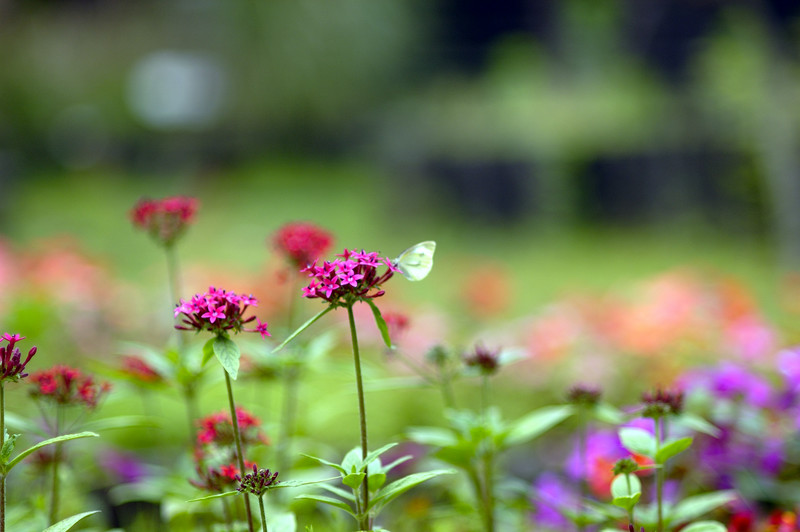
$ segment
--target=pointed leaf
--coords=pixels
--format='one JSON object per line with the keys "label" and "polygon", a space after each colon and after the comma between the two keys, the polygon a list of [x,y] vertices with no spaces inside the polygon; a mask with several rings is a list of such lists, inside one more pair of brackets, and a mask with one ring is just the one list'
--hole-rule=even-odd
{"label": "pointed leaf", "polygon": [[682,532],[727,532],[728,528],[724,525],[716,521],[709,521],[699,521],[691,524],[682,529],[681,528]]}
{"label": "pointed leaf", "polygon": [[269,489],[289,488],[293,488],[308,485],[319,484],[342,478],[337,476],[324,479],[308,481],[280,481],[276,484],[270,487]]}
{"label": "pointed leaf", "polygon": [[101,512],[99,511],[89,511],[69,517],[50,526],[42,532],[64,532],[68,530],[74,526],[77,522],[86,517]]}
{"label": "pointed leaf", "polygon": [[375,474],[369,474],[368,479],[368,487],[371,493],[372,492],[382,487],[386,480],[386,473],[377,473]]}
{"label": "pointed leaf", "polygon": [[447,447],[457,444],[457,439],[453,432],[449,430],[437,427],[415,427],[407,431],[407,437],[413,441],[425,445],[440,447]]}
{"label": "pointed leaf", "polygon": [[736,492],[731,490],[713,492],[694,496],[684,499],[675,505],[671,512],[669,512],[666,518],[667,522],[673,527],[688,522],[737,498]]}
{"label": "pointed leaf", "polygon": [[329,497],[319,495],[309,494],[301,494],[294,498],[297,499],[305,499],[312,500],[333,506],[339,508],[343,510],[352,516],[356,518],[356,515],[351,508],[346,502],[336,499]]}
{"label": "pointed leaf", "polygon": [[191,499],[185,502],[198,502],[216,499],[221,498],[228,497],[240,494],[240,492],[236,490],[204,496]]}
{"label": "pointed leaf", "polygon": [[655,437],[649,432],[643,429],[632,427],[624,427],[619,430],[619,437],[622,444],[627,450],[633,453],[653,458],[655,453],[655,448],[656,444]]}
{"label": "pointed leaf", "polygon": [[510,430],[504,440],[506,446],[514,445],[532,440],[567,418],[574,413],[574,407],[570,405],[555,406],[539,408],[511,424]]}
{"label": "pointed leaf", "polygon": [[233,380],[236,380],[238,374],[240,358],[241,354],[238,345],[232,340],[225,336],[216,336],[213,340],[213,351],[220,363]]}
{"label": "pointed leaf", "polygon": [[319,487],[324,489],[349,501],[355,502],[355,496],[353,492],[345,490],[339,487],[326,484],[321,484]]}
{"label": "pointed leaf", "polygon": [[344,475],[349,473],[339,464],[331,462],[321,458],[306,454],[301,453],[301,455],[314,460],[321,463],[321,464],[329,466],[334,468]]}
{"label": "pointed leaf", "polygon": [[370,502],[370,508],[377,506],[383,506],[403,493],[415,486],[421,483],[437,476],[456,473],[456,471],[451,469],[440,469],[412,474],[397,480],[391,483],[379,491],[376,495]]}
{"label": "pointed leaf", "polygon": [[376,459],[382,454],[391,448],[396,446],[399,444],[395,442],[396,443],[390,443],[378,449],[367,454],[362,463],[362,467],[367,466]]}
{"label": "pointed leaf", "polygon": [[303,331],[311,325],[325,314],[335,308],[332,304],[311,318],[303,324],[286,338],[281,344],[274,348],[272,352],[275,353],[282,349],[292,340]]}
{"label": "pointed leaf", "polygon": [[17,415],[11,412],[5,412],[5,421],[6,427],[27,434],[34,433],[44,438],[46,438],[50,435],[44,431],[42,427],[26,418]]}
{"label": "pointed leaf", "polygon": [[83,425],[83,428],[92,431],[100,431],[114,429],[120,429],[140,427],[151,427],[149,428],[159,427],[158,419],[153,417],[138,415],[128,415],[126,416],[119,416],[111,417],[89,422]]}
{"label": "pointed leaf", "polygon": [[625,414],[614,406],[604,402],[599,402],[594,410],[594,417],[598,420],[613,425],[619,425],[623,423],[625,419]]}
{"label": "pointed leaf", "polygon": [[655,462],[661,464],[670,458],[684,451],[690,447],[693,441],[692,436],[668,441],[659,449],[655,456]]}
{"label": "pointed leaf", "polygon": [[99,434],[92,432],[80,432],[82,433],[64,435],[42,441],[22,452],[7,464],[6,469],[6,474],[17,464],[23,459],[32,453],[48,445],[86,437],[99,437]]}
{"label": "pointed leaf", "polygon": [[372,299],[367,299],[366,302],[368,303],[372,310],[377,326],[380,331],[383,340],[386,346],[390,348],[392,347],[392,344],[389,333],[388,326],[381,314],[379,309]]}

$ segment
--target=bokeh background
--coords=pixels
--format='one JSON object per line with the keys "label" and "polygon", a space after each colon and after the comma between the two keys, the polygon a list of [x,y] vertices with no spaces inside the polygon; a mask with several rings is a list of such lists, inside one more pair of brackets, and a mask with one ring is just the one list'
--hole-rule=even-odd
{"label": "bokeh background", "polygon": [[[140,0],[0,0],[0,322],[5,330],[23,331],[39,345],[42,361],[113,360],[126,340],[163,346],[173,332],[162,251],[130,225],[129,210],[139,198],[183,194],[201,200],[197,221],[178,246],[187,297],[211,284],[257,294],[278,338],[288,290],[269,238],[286,221],[309,220],[333,232],[337,246],[373,249],[391,257],[419,240],[437,240],[436,267],[423,283],[394,283],[386,304],[412,317],[408,346],[418,356],[437,341],[461,348],[478,340],[521,349],[529,359],[508,392],[510,412],[521,413],[528,407],[512,400],[520,387],[548,384],[553,398],[581,376],[614,383],[621,353],[643,355],[625,367],[661,384],[688,365],[731,355],[753,361],[800,339],[800,175],[800,4],[789,0],[511,0],[496,3],[473,0],[342,1],[302,0]],[[346,442],[334,412],[349,396],[319,412],[312,421]],[[417,415],[383,396],[400,426]],[[627,400],[642,390],[611,390]],[[307,301],[308,316],[319,308]]]}

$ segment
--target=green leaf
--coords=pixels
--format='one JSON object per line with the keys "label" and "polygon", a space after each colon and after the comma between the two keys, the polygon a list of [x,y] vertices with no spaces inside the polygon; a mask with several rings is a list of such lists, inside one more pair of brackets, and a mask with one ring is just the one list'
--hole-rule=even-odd
{"label": "green leaf", "polygon": [[342,478],[342,482],[349,487],[354,490],[359,488],[362,483],[365,476],[365,472],[360,472],[358,473],[351,473],[346,475]]}
{"label": "green leaf", "polygon": [[158,419],[151,416],[133,415],[127,416],[119,416],[111,417],[89,422],[83,425],[83,428],[92,431],[100,431],[114,429],[120,429],[142,427],[148,427],[150,428],[159,427]]}
{"label": "green leaf", "polygon": [[594,409],[594,417],[599,421],[613,425],[620,425],[625,420],[625,416],[623,412],[612,405],[603,402],[599,402]]}
{"label": "green leaf", "polygon": [[686,437],[667,441],[658,451],[655,456],[655,462],[661,464],[665,463],[670,458],[684,451],[690,447],[693,441],[693,437]]}
{"label": "green leaf", "polygon": [[341,497],[346,500],[352,501],[354,504],[356,498],[354,492],[345,490],[339,487],[326,484],[321,484],[319,487],[324,489],[332,493]]}
{"label": "green leaf", "polygon": [[343,468],[340,464],[334,463],[321,458],[306,454],[301,453],[301,455],[316,461],[320,463],[334,468],[339,471],[343,475],[348,474],[348,471]]}
{"label": "green leaf", "polygon": [[641,494],[641,483],[638,477],[632,474],[620,474],[615,476],[611,484],[611,493],[613,497],[631,497],[638,494]]}
{"label": "green leaf", "polygon": [[27,434],[33,433],[41,436],[45,438],[49,436],[38,424],[28,419],[10,412],[5,412],[5,421],[6,427]]}
{"label": "green leaf", "polygon": [[368,479],[368,487],[371,492],[376,490],[382,487],[386,480],[386,474],[381,472],[382,473],[369,474]]}
{"label": "green leaf", "polygon": [[510,424],[508,433],[504,440],[505,445],[508,446],[526,442],[532,440],[567,418],[574,413],[574,407],[571,405],[560,405],[540,408]]}
{"label": "green leaf", "polygon": [[637,454],[652,458],[654,457],[656,444],[655,437],[649,432],[643,429],[632,427],[624,427],[619,430],[619,437],[622,444],[628,451]]}
{"label": "green leaf", "polygon": [[367,466],[376,459],[382,454],[388,450],[398,445],[398,443],[390,443],[376,450],[368,453],[364,459],[362,463],[362,468]]}
{"label": "green leaf", "polygon": [[390,338],[389,333],[388,327],[379,309],[375,303],[370,299],[366,299],[367,304],[368,303],[372,310],[377,326],[380,331],[383,340],[386,346],[390,348],[392,347],[392,343]]}
{"label": "green leaf", "polygon": [[690,497],[684,499],[675,505],[671,512],[666,516],[666,520],[669,525],[674,527],[692,520],[716,508],[734,500],[737,498],[736,492],[731,490],[713,492]]}
{"label": "green leaf", "polygon": [[236,380],[238,374],[239,364],[241,354],[238,345],[228,337],[220,335],[213,338],[213,351],[220,363],[233,380]]}
{"label": "green leaf", "polygon": [[301,494],[294,498],[297,499],[304,499],[313,500],[319,502],[342,509],[353,517],[357,517],[351,508],[346,502],[336,499],[329,497],[319,495],[309,494]]}
{"label": "green leaf", "polygon": [[14,449],[16,441],[20,434],[7,435],[9,434],[6,430],[4,436],[4,442],[0,451],[0,463],[5,464],[10,457]]}
{"label": "green leaf", "polygon": [[221,498],[228,497],[240,494],[240,492],[236,490],[231,491],[200,497],[194,498],[185,502],[198,502],[216,499]]}
{"label": "green leaf", "polygon": [[722,434],[721,430],[701,417],[691,413],[682,413],[675,421],[676,423],[701,433],[717,438]]}
{"label": "green leaf", "polygon": [[203,345],[202,352],[203,356],[202,358],[201,367],[206,365],[207,363],[214,355],[213,343],[215,338],[211,338]]}
{"label": "green leaf", "polygon": [[92,432],[82,432],[80,433],[63,435],[40,442],[22,452],[18,455],[6,465],[6,474],[17,464],[23,459],[32,453],[48,445],[72,440],[81,438],[92,437],[99,437],[99,434]]}
{"label": "green leaf", "polygon": [[699,521],[691,524],[680,530],[683,532],[725,532],[728,530],[726,526],[716,521],[706,520],[708,521]]}
{"label": "green leaf", "polygon": [[324,309],[320,312],[311,318],[303,324],[286,338],[281,344],[274,348],[272,352],[275,353],[282,349],[292,340],[303,331],[328,312],[335,308],[333,305],[330,305]]}
{"label": "green leaf", "polygon": [[440,447],[447,447],[457,444],[457,439],[453,432],[449,430],[437,427],[416,427],[410,429],[407,433],[407,437],[413,441],[425,445]]}
{"label": "green leaf", "polygon": [[616,506],[621,507],[629,511],[632,508],[637,504],[641,496],[641,483],[636,475],[628,474],[619,474],[613,480],[611,484],[611,491],[613,498],[612,503]]}
{"label": "green leaf", "polygon": [[412,474],[397,480],[391,483],[379,491],[374,498],[370,500],[370,508],[378,506],[379,507],[384,506],[403,493],[415,486],[437,476],[456,473],[456,471],[451,469],[440,469]]}
{"label": "green leaf", "polygon": [[270,487],[270,489],[289,488],[293,488],[307,485],[320,484],[322,483],[340,479],[342,477],[331,477],[324,479],[308,481],[280,481],[276,484]]}
{"label": "green leaf", "polygon": [[101,512],[99,511],[89,511],[69,517],[50,526],[42,532],[63,532],[68,530],[74,526],[77,522],[86,517]]}

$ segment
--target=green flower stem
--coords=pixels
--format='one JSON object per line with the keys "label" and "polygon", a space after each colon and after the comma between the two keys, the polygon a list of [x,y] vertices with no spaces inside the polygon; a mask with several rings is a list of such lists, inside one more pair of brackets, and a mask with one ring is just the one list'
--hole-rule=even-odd
{"label": "green flower stem", "polygon": [[439,369],[439,378],[441,385],[441,390],[444,404],[447,409],[455,409],[456,405],[455,398],[452,387],[451,375],[440,366]]}
{"label": "green flower stem", "polygon": [[[630,525],[635,527],[634,516],[634,507],[636,506],[631,506],[628,511]],[[632,491],[632,488],[630,480],[630,474],[626,474],[625,476],[628,492],[629,495]]]}
{"label": "green flower stem", "polygon": [[[3,472],[0,476],[0,532],[5,532],[5,518],[6,496],[6,476]],[[3,446],[5,442],[5,426],[4,405],[5,401],[4,392],[4,383],[0,380],[0,439],[2,439]]]}
{"label": "green flower stem", "polygon": [[183,393],[188,424],[189,444],[191,448],[195,443],[196,429],[195,422],[198,418],[198,413],[196,393],[194,386],[194,384],[183,384]]}
{"label": "green flower stem", "polygon": [[489,395],[490,395],[489,388],[489,376],[485,374],[481,376],[481,385],[480,406],[481,418],[483,423],[487,423],[488,419],[488,415]]}
{"label": "green flower stem", "polygon": [[[362,459],[366,458],[368,453],[367,426],[365,402],[363,388],[360,358],[355,322],[351,303],[347,307],[351,336],[354,360],[359,410],[362,454]],[[369,494],[368,475],[365,470],[365,476],[363,481],[362,500],[364,514],[359,524],[361,530],[372,530],[368,513],[369,503]]]}
{"label": "green flower stem", "polygon": [[[241,475],[245,475],[244,458],[242,448],[241,437],[235,405],[231,381],[230,377],[227,371],[223,368],[225,378],[234,434],[237,456],[238,467]],[[244,492],[245,510],[249,532],[254,532],[254,528],[249,497],[249,493]]]}
{"label": "green flower stem", "polygon": [[263,501],[263,494],[258,497],[260,512],[261,516],[262,530],[264,532],[268,532],[266,517],[265,509],[265,505]]}
{"label": "green flower stem", "polygon": [[[59,471],[62,453],[62,443],[54,443],[52,473],[52,485],[50,506],[49,513],[49,525],[54,525],[57,519],[60,491],[60,486]],[[60,404],[56,406],[55,434],[53,435],[56,437],[60,435],[62,420],[62,415],[63,409]]]}
{"label": "green flower stem", "polygon": [[[665,474],[663,464],[657,464],[661,466],[656,469],[656,487],[657,509],[657,532],[663,532],[663,494],[664,476]],[[654,420],[655,426],[655,455],[658,455],[661,447],[661,418],[657,416]]]}

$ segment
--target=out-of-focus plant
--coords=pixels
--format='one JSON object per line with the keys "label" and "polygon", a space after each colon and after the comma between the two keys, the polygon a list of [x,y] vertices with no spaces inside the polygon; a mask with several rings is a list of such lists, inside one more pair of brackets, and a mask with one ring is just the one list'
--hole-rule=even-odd
{"label": "out-of-focus plant", "polygon": [[[19,434],[9,435],[5,425],[5,382],[16,382],[29,375],[25,373],[26,367],[37,351],[36,346],[30,349],[24,361],[22,361],[21,352],[16,344],[26,338],[18,334],[5,333],[0,340],[6,343],[0,349],[0,426],[3,442],[0,452],[0,532],[6,532],[6,479],[11,470],[27,456],[49,445],[55,445],[57,456],[61,444],[66,441],[88,437],[98,437],[97,433],[87,432],[60,435],[58,429],[48,438],[21,452],[15,457],[11,458]],[[52,382],[40,391],[47,394],[63,404],[68,404],[75,401],[95,406],[99,392],[91,381],[83,381],[81,386],[69,389],[57,382]],[[98,512],[92,511],[70,517],[60,522],[55,522],[58,497],[58,473],[57,464],[54,460],[53,473],[53,480],[50,516],[50,526],[47,530],[54,532],[61,532],[69,529],[82,518]],[[35,376],[31,380],[37,381]]]}

